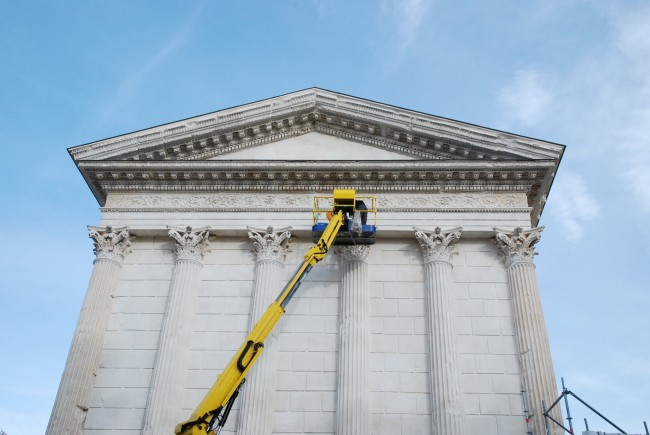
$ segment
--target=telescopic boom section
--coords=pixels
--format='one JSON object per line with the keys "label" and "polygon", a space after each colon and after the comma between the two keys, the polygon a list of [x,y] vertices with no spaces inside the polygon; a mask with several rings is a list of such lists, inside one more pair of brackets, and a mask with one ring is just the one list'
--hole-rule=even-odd
{"label": "telescopic boom section", "polygon": [[314,266],[326,256],[344,222],[344,212],[335,208],[335,212],[318,242],[308,250],[301,265],[291,280],[257,323],[245,341],[225,368],[199,405],[188,420],[177,425],[175,429],[175,434],[184,435],[202,435],[218,433],[223,426],[236,396],[247,374],[261,354],[264,347],[263,343],[284,313],[287,305],[310,270]]}

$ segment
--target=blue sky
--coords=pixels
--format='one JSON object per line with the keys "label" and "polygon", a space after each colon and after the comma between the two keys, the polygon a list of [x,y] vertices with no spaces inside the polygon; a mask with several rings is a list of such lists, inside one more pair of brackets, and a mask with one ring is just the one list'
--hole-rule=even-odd
{"label": "blue sky", "polygon": [[[568,145],[540,225],[546,225],[536,262],[556,370],[570,388],[629,432],[642,432],[642,421],[650,419],[650,340],[648,336],[648,282],[650,194],[650,3],[643,1],[455,1],[438,0],[225,2],[216,1],[118,1],[0,2],[0,138],[3,142],[0,229],[1,238],[0,333],[0,428],[12,435],[44,432],[92,266],[92,246],[84,226],[99,223],[98,205],[66,152],[65,148],[313,86]],[[582,415],[588,416],[591,428],[610,429],[574,405],[576,427],[582,429]]]}

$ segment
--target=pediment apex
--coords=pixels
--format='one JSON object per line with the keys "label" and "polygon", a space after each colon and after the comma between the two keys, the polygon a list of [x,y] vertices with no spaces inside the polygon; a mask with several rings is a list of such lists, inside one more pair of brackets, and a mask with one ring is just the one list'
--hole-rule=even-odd
{"label": "pediment apex", "polygon": [[564,149],[562,145],[512,134],[317,88],[311,88],[231,108],[71,148],[69,152],[76,163],[92,160],[154,161],[159,160],[205,160],[230,154],[236,160],[236,154],[246,148],[255,147],[314,132],[340,138],[403,155],[407,158],[423,160],[449,159],[454,160],[560,160]]}

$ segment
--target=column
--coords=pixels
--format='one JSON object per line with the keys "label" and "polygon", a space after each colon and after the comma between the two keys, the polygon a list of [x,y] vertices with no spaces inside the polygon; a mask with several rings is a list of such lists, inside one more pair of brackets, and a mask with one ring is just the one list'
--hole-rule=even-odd
{"label": "column", "polygon": [[462,227],[444,231],[439,226],[432,231],[416,228],[415,236],[422,247],[425,272],[425,288],[428,318],[429,360],[432,424],[433,435],[464,435],[464,419],[459,384],[459,373],[453,305],[452,285],[452,269],[451,258],[454,253],[454,245],[460,239]]}
{"label": "column", "polygon": [[369,413],[368,406],[368,379],[369,329],[368,312],[369,308],[368,271],[368,265],[366,259],[370,249],[368,245],[342,246],[338,251],[340,256],[342,277],[341,286],[339,320],[338,382],[337,395],[337,435],[363,435],[369,433],[368,418]]}
{"label": "column", "polygon": [[[270,434],[272,430],[273,397],[275,390],[275,380],[277,368],[277,348],[278,326],[267,338],[264,344],[264,350],[254,366],[249,373],[241,394],[238,434]],[[265,229],[258,229],[249,227],[248,237],[252,240],[256,256],[255,277],[249,325],[249,331],[252,329],[283,288],[282,277],[284,262],[288,248],[291,227],[279,228],[269,227]]]}
{"label": "column", "polygon": [[89,237],[93,239],[96,258],[87,291],[83,303],[68,357],[47,429],[45,434],[80,434],[83,427],[104,341],[104,336],[112,309],[112,303],[125,254],[129,253],[130,237],[128,228],[99,227],[89,226]]}
{"label": "column", "polygon": [[209,227],[194,228],[189,227],[170,227],[169,234],[175,241],[175,262],[166,309],[162,324],[158,347],[149,392],[142,433],[153,435],[174,433],[174,428],[182,419],[180,403],[183,397],[189,363],[189,342],[191,338],[191,328],[195,311],[198,288],[200,284],[200,272],[204,253],[208,251],[209,237]]}
{"label": "column", "polygon": [[[534,246],[540,239],[543,227],[527,230],[517,228],[513,231],[495,229],[497,243],[505,255],[509,285],[511,294],[516,337],[521,366],[531,420],[531,426],[534,435],[545,435],[544,420],[542,414],[542,399],[548,407],[558,396],[550,349],[535,272],[534,257],[537,253]],[[561,412],[551,414],[561,422]],[[562,433],[552,425],[551,433]]]}

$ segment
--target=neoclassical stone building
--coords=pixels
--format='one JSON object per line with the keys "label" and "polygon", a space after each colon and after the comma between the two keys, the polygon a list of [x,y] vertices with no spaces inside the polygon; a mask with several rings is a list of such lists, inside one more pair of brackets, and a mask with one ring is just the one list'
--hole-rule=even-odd
{"label": "neoclassical stone building", "polygon": [[544,434],[541,401],[552,402],[558,394],[532,258],[542,230],[538,221],[564,149],[562,145],[524,137],[328,91],[313,88],[76,147],[68,150],[101,207],[99,225],[89,227],[96,259],[47,434],[171,434],[176,423],[186,419],[245,338],[246,333],[291,276],[311,242],[313,196],[331,193],[333,188],[350,188],[377,198],[377,244],[370,246],[339,247],[314,269],[266,345],[262,359],[252,371],[224,433],[241,434],[302,433],[339,434]]}

